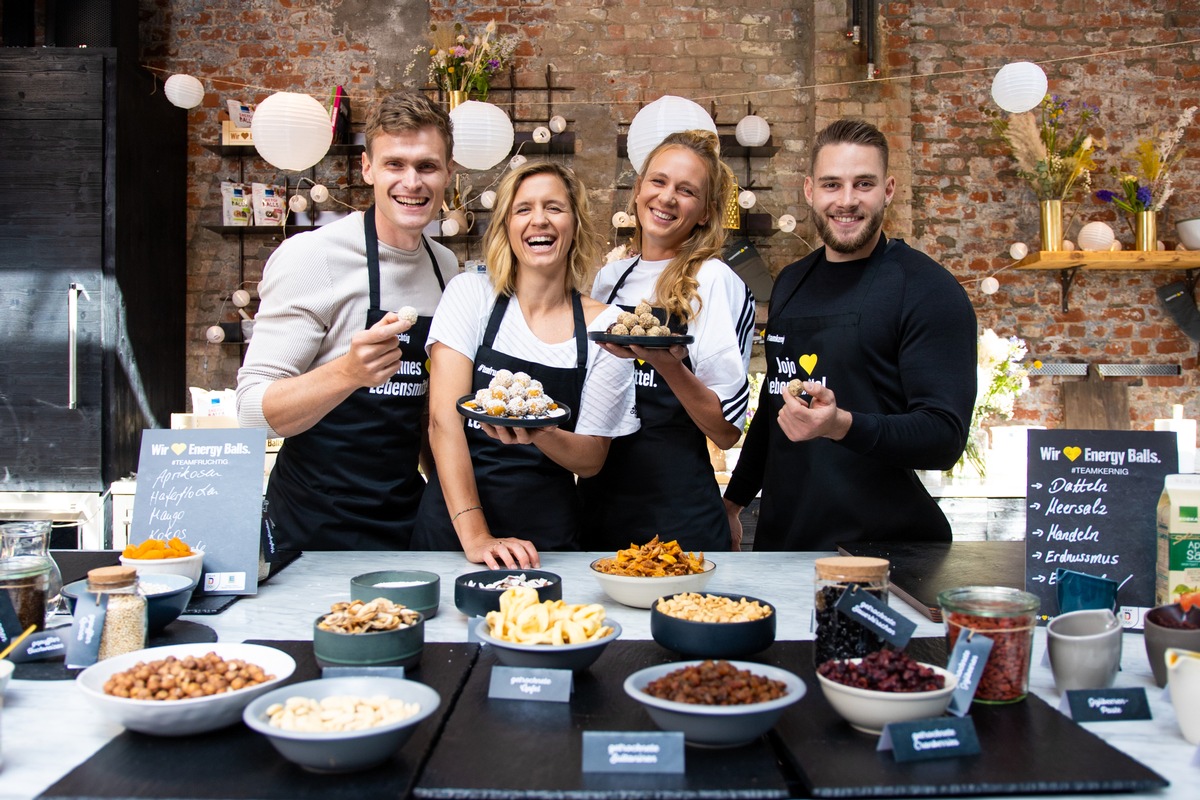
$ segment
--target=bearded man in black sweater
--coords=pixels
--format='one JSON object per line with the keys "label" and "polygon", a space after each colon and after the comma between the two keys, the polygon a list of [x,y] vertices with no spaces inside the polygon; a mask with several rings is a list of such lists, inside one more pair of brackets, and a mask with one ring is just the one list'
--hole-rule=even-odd
{"label": "bearded man in black sweater", "polygon": [[[740,539],[739,512],[762,490],[754,550],[826,551],[845,541],[950,541],[949,521],[919,481],[914,469],[949,469],[964,451],[976,392],[976,316],[965,291],[942,265],[882,231],[883,216],[895,193],[895,179],[888,174],[888,145],[883,133],[867,122],[839,119],[820,132],[814,141],[805,195],[824,246],[780,272],[772,292],[766,334],[767,373],[755,415],[724,498],[735,540]],[[796,378],[803,389],[796,397],[786,387]]]}

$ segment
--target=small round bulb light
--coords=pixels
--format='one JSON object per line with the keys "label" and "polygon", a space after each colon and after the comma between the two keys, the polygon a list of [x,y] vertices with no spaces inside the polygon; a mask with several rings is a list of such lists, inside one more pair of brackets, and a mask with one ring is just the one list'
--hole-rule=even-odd
{"label": "small round bulb light", "polygon": [[779,228],[782,232],[789,233],[795,230],[797,222],[794,216],[789,214],[784,214],[778,218],[778,224]]}
{"label": "small round bulb light", "polygon": [[1028,255],[1029,249],[1025,243],[1021,242],[1014,242],[1009,249],[1009,254],[1011,258],[1018,261],[1024,258]]}
{"label": "small round bulb light", "polygon": [[994,276],[990,276],[983,279],[980,283],[980,288],[983,294],[988,295],[995,295],[999,288],[999,281]]}
{"label": "small round bulb light", "polygon": [[306,211],[308,207],[308,203],[307,198],[300,194],[294,194],[288,198],[288,206],[291,211],[295,213],[298,213]]}
{"label": "small round bulb light", "polygon": [[567,121],[562,115],[553,115],[548,122],[548,126],[551,131],[555,133],[561,133],[565,131],[567,127]]}
{"label": "small round bulb light", "polygon": [[481,205],[488,210],[494,207],[496,199],[496,192],[491,190],[487,190],[482,192],[479,198]]}
{"label": "small round bulb light", "polygon": [[329,191],[327,187],[321,184],[316,184],[311,187],[309,194],[314,203],[323,203],[329,199]]}
{"label": "small round bulb light", "polygon": [[223,328],[219,325],[212,325],[206,329],[206,339],[209,343],[214,344],[222,343],[225,339],[225,333]]}
{"label": "small round bulb light", "polygon": [[533,140],[535,143],[544,144],[549,142],[552,136],[550,129],[544,126],[538,126],[533,130],[532,135]]}

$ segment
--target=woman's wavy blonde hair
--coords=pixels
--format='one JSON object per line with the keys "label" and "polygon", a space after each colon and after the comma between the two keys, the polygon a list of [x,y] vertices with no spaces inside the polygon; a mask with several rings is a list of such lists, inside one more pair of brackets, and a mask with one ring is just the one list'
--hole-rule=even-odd
{"label": "woman's wavy blonde hair", "polygon": [[498,186],[492,219],[484,236],[483,245],[487,268],[497,295],[511,295],[515,292],[517,264],[508,235],[507,227],[517,189],[528,178],[535,175],[548,174],[559,178],[567,189],[574,218],[573,240],[568,252],[565,288],[567,292],[576,291],[587,293],[591,287],[591,272],[599,260],[599,235],[589,211],[586,189],[575,173],[565,166],[550,162],[527,162],[504,177]]}
{"label": "woman's wavy blonde hair", "polygon": [[642,229],[637,217],[636,201],[643,180],[654,159],[665,150],[676,147],[685,149],[695,154],[706,167],[706,177],[701,183],[705,188],[707,212],[705,223],[697,225],[658,279],[655,288],[656,300],[670,313],[689,323],[696,315],[703,304],[698,295],[699,284],[695,276],[703,263],[721,253],[726,237],[723,221],[725,200],[731,186],[731,172],[719,157],[719,139],[715,133],[703,130],[690,130],[670,134],[649,154],[637,179],[630,204],[630,213],[635,221],[635,231],[632,238],[632,248],[640,252],[642,248]]}

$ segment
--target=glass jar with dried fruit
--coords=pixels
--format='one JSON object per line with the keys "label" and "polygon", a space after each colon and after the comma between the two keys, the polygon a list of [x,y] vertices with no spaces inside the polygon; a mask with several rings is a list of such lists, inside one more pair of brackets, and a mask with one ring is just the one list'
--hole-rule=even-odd
{"label": "glass jar with dried fruit", "polygon": [[837,610],[836,606],[846,592],[866,592],[882,602],[887,603],[889,561],[879,558],[846,556],[822,558],[815,561],[815,600],[816,640],[814,646],[814,665],[818,666],[831,659],[846,659],[862,657],[882,649],[885,641],[865,626]]}
{"label": "glass jar with dried fruit", "polygon": [[1017,702],[1024,699],[1028,690],[1033,638],[1040,602],[1037,596],[1014,588],[1003,587],[969,586],[944,591],[937,596],[946,628],[948,650],[952,651],[960,635],[984,635],[991,639],[993,644],[978,684],[974,702],[997,704]]}

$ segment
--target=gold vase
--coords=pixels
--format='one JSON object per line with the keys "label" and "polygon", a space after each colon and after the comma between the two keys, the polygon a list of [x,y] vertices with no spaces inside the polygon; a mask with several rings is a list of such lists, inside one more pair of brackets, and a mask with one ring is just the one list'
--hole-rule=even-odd
{"label": "gold vase", "polygon": [[469,99],[469,93],[466,91],[460,91],[452,90],[448,92],[448,102],[449,110],[453,110],[461,104]]}
{"label": "gold vase", "polygon": [[1134,249],[1140,251],[1157,251],[1157,235],[1156,212],[1151,210],[1135,212],[1134,227],[1135,231],[1134,242]]}
{"label": "gold vase", "polygon": [[1039,202],[1040,218],[1040,233],[1042,250],[1054,252],[1061,251],[1063,238],[1062,223],[1062,200],[1043,200]]}

